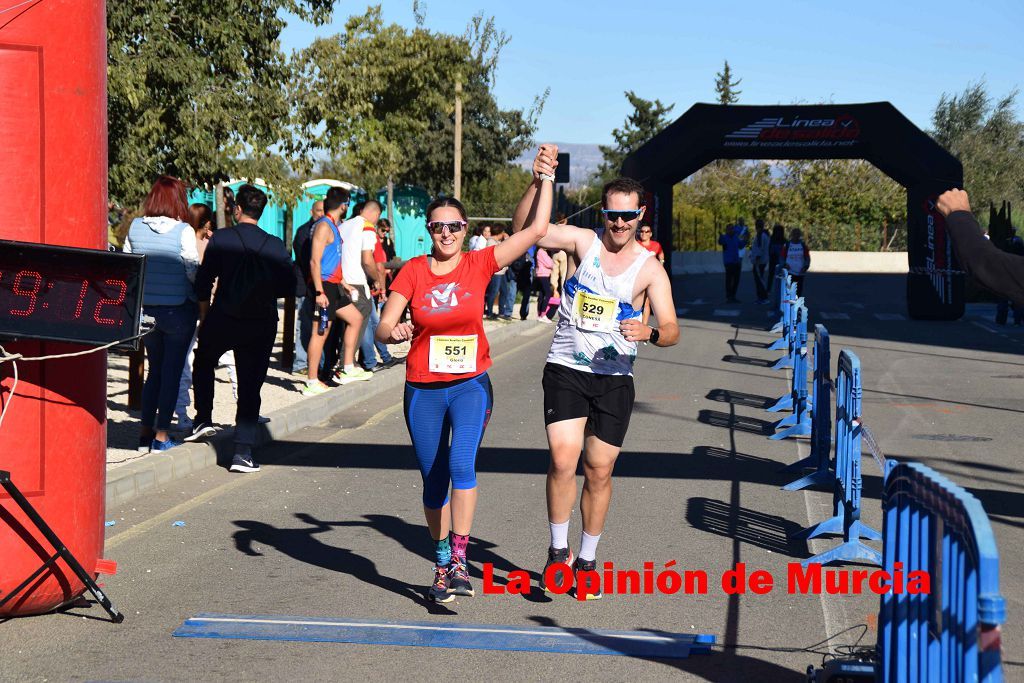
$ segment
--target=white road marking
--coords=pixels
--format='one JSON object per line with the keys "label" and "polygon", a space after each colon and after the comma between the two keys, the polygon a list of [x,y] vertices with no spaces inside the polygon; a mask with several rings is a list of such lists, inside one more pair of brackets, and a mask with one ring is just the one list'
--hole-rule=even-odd
{"label": "white road marking", "polygon": [[822,319],[831,320],[849,320],[850,318],[848,314],[844,312],[820,312],[819,314]]}
{"label": "white road marking", "polygon": [[714,316],[723,317],[738,317],[741,312],[737,309],[714,309],[713,314]]}
{"label": "white road marking", "polygon": [[899,321],[906,320],[905,316],[901,314],[895,313],[875,313],[874,316],[877,319],[883,321]]}

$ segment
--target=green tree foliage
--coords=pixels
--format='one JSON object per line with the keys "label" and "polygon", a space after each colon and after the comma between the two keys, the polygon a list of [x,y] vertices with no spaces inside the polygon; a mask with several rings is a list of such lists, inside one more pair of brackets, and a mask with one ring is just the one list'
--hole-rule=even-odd
{"label": "green tree foliage", "polygon": [[943,94],[934,112],[932,137],[961,160],[964,168],[964,184],[971,196],[972,205],[983,219],[990,204],[998,205],[1005,199],[1020,207],[1024,198],[1024,123],[1017,118],[1015,111],[1016,90],[996,101],[990,96],[984,82],[969,85],[960,95]]}
{"label": "green tree foliage", "polygon": [[641,98],[632,91],[626,91],[625,96],[633,108],[632,114],[628,115],[623,127],[613,130],[612,134],[615,144],[611,146],[598,146],[604,159],[597,172],[596,185],[618,175],[623,161],[626,157],[664,129],[669,123],[668,115],[674,107],[674,104],[664,105],[658,99],[652,101]]}
{"label": "green tree foliage", "polygon": [[530,146],[543,96],[537,99],[532,110],[501,109],[491,95],[498,57],[509,38],[495,28],[493,21],[478,14],[462,36],[433,32],[419,26],[411,31],[396,24],[385,25],[378,5],[347,21],[344,32],[332,38],[320,39],[296,55],[296,72],[292,90],[296,108],[299,135],[330,154],[336,166],[348,169],[367,187],[377,187],[389,179],[424,186],[429,192],[451,191],[454,165],[454,100],[456,79],[463,83],[463,182],[468,186],[483,182]]}
{"label": "green tree foliage", "polygon": [[333,0],[227,0],[218,4],[199,0],[120,0],[108,3],[108,88],[110,197],[127,205],[139,201],[157,175],[168,172],[193,184],[212,183],[227,173],[242,177],[261,177],[278,186],[289,179],[288,165],[280,155],[293,156],[295,142],[288,129],[289,105],[284,87],[291,77],[287,58],[280,51],[279,36],[285,24],[281,14],[288,11],[317,24],[328,20]]}
{"label": "green tree foliage", "polygon": [[472,216],[500,217],[511,217],[515,208],[527,187],[532,180],[532,172],[519,167],[510,165],[499,169],[488,177],[468,183],[463,190],[463,203]]}
{"label": "green tree foliage", "polygon": [[723,70],[720,72],[716,73],[715,84],[718,104],[729,105],[739,102],[739,96],[743,92],[735,88],[741,83],[742,79],[733,80],[733,74],[727,60],[725,60]]}

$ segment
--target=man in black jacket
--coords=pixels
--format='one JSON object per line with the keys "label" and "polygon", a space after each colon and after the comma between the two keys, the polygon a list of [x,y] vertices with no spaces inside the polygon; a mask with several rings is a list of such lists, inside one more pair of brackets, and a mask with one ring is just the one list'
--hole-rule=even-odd
{"label": "man in black jacket", "polygon": [[[196,292],[199,303],[200,327],[194,361],[193,382],[197,414],[193,431],[186,441],[212,434],[212,414],[214,395],[214,372],[217,361],[224,352],[234,350],[238,380],[238,395],[235,424],[235,452],[230,470],[234,472],[257,472],[259,468],[251,453],[257,434],[261,399],[260,392],[266,377],[278,324],[277,299],[294,292],[295,276],[291,261],[283,242],[260,229],[257,223],[267,203],[266,194],[251,185],[244,185],[237,191],[233,227],[216,231],[209,242],[196,277]],[[218,291],[210,304],[215,279]]]}
{"label": "man in black jacket", "polygon": [[1024,257],[1003,251],[987,240],[971,210],[967,193],[959,188],[944,192],[938,197],[936,208],[946,219],[946,228],[952,240],[960,264],[978,283],[997,294],[1008,298],[1017,306],[1024,306]]}

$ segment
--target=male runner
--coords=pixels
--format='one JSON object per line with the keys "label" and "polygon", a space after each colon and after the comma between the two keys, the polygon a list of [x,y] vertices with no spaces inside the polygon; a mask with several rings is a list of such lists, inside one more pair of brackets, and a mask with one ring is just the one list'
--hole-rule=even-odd
{"label": "male runner", "polygon": [[[629,178],[618,178],[605,185],[602,198],[605,229],[596,232],[568,225],[550,225],[547,235],[538,242],[539,247],[564,250],[576,265],[575,273],[566,281],[561,298],[560,316],[543,374],[545,420],[551,456],[546,489],[551,540],[547,564],[571,562],[575,572],[596,570],[596,550],[610,503],[612,472],[627,430],[635,396],[632,373],[638,343],[645,342],[664,347],[675,345],[679,335],[669,277],[660,262],[634,238],[644,212],[642,184]],[[517,206],[513,221],[514,231],[531,222],[541,180],[553,174],[558,161],[546,145],[541,147],[534,164],[535,183]],[[576,469],[582,450],[585,481],[580,506],[584,520],[579,556],[574,562],[567,540],[569,520],[576,497]],[[640,318],[646,299],[650,302],[658,327],[647,326]],[[599,589],[587,599],[601,598]]]}

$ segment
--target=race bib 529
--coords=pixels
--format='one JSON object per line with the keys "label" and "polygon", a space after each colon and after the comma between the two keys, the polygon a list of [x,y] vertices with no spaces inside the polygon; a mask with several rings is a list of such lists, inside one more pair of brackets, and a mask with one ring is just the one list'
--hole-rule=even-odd
{"label": "race bib 529", "polygon": [[575,294],[573,321],[579,329],[594,331],[611,332],[616,329],[616,316],[618,308],[618,298],[594,295],[580,290]]}

